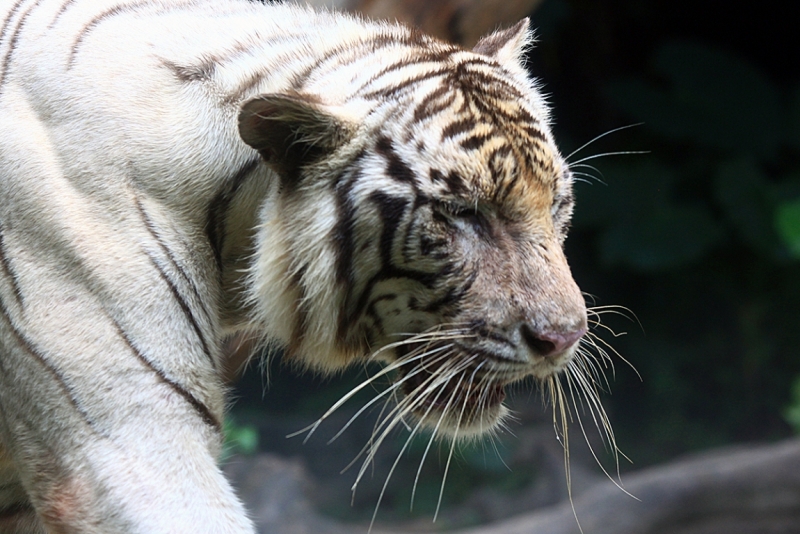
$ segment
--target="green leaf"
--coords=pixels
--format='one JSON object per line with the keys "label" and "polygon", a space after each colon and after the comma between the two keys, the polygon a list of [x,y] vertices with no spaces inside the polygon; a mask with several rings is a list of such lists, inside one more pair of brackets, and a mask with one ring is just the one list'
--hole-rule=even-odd
{"label": "green leaf", "polygon": [[719,240],[722,234],[718,225],[705,210],[697,206],[675,206],[652,213],[650,217],[634,222],[622,222],[610,228],[601,239],[601,258],[609,264],[624,264],[637,270],[650,272],[683,266],[699,259],[708,252]]}
{"label": "green leaf", "polygon": [[786,420],[792,427],[797,434],[800,434],[800,375],[793,381],[791,401],[789,405],[784,412],[784,416]]}
{"label": "green leaf", "polygon": [[800,259],[800,199],[796,199],[782,203],[777,207],[775,214],[775,226],[784,243],[793,257]]}
{"label": "green leaf", "polygon": [[259,437],[257,429],[251,425],[241,425],[231,418],[227,418],[223,425],[223,432],[225,439],[223,457],[226,458],[233,454],[254,454],[258,449]]}

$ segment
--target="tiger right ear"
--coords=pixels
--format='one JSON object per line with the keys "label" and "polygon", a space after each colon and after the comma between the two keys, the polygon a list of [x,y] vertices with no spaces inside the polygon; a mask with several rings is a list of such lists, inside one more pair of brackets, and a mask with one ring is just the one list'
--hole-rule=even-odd
{"label": "tiger right ear", "polygon": [[473,52],[491,57],[497,61],[502,65],[520,65],[521,59],[525,51],[533,42],[533,36],[530,30],[530,19],[526,17],[521,20],[513,26],[506,29],[497,31],[482,38],[479,41],[473,48]]}
{"label": "tiger right ear", "polygon": [[259,151],[263,158],[283,177],[288,180],[296,180],[302,167],[320,159],[348,141],[351,137],[355,128],[352,124],[326,111],[318,100],[310,95],[294,94],[263,94],[243,104],[239,114],[239,133],[244,142]]}

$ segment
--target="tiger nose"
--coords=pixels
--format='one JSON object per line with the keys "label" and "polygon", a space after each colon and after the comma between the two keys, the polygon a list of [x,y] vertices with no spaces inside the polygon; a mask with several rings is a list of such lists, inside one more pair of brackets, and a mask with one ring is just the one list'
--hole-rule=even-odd
{"label": "tiger nose", "polygon": [[566,332],[544,331],[536,332],[526,323],[520,324],[520,332],[522,341],[537,355],[545,357],[562,353],[573,345],[586,333],[587,329],[583,327],[576,330]]}

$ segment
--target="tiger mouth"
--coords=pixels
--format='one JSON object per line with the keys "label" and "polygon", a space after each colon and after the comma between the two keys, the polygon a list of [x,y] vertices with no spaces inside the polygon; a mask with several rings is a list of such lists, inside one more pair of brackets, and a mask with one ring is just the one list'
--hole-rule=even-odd
{"label": "tiger mouth", "polygon": [[414,397],[412,413],[422,418],[429,416],[432,412],[449,414],[457,418],[465,418],[467,422],[482,414],[496,411],[506,397],[505,387],[509,382],[500,380],[487,380],[486,375],[476,375],[474,369],[461,370],[449,376],[441,371],[441,366],[434,367],[423,363],[406,371],[401,377],[402,391],[406,397]]}

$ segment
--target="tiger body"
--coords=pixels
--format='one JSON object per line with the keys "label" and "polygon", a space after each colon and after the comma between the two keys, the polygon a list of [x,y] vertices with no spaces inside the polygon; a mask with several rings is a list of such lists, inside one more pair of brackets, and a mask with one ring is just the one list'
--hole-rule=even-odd
{"label": "tiger body", "polygon": [[[224,408],[224,339],[243,330],[285,350],[285,357],[328,373],[375,354],[391,365],[413,349],[391,346],[400,336],[460,324],[456,344],[435,341],[447,357],[423,371],[418,360],[399,370],[407,392],[420,398],[409,408],[421,420],[441,420],[464,435],[489,429],[503,416],[501,386],[525,376],[547,377],[567,365],[586,326],[586,311],[561,250],[572,205],[570,172],[551,139],[546,108],[520,62],[529,38],[526,22],[488,37],[470,52],[403,27],[288,6],[268,6],[236,0],[4,0],[0,12],[0,531],[105,532],[252,532],[252,524],[217,465]],[[466,396],[459,417],[443,412]],[[449,364],[454,379],[433,378]]]}

